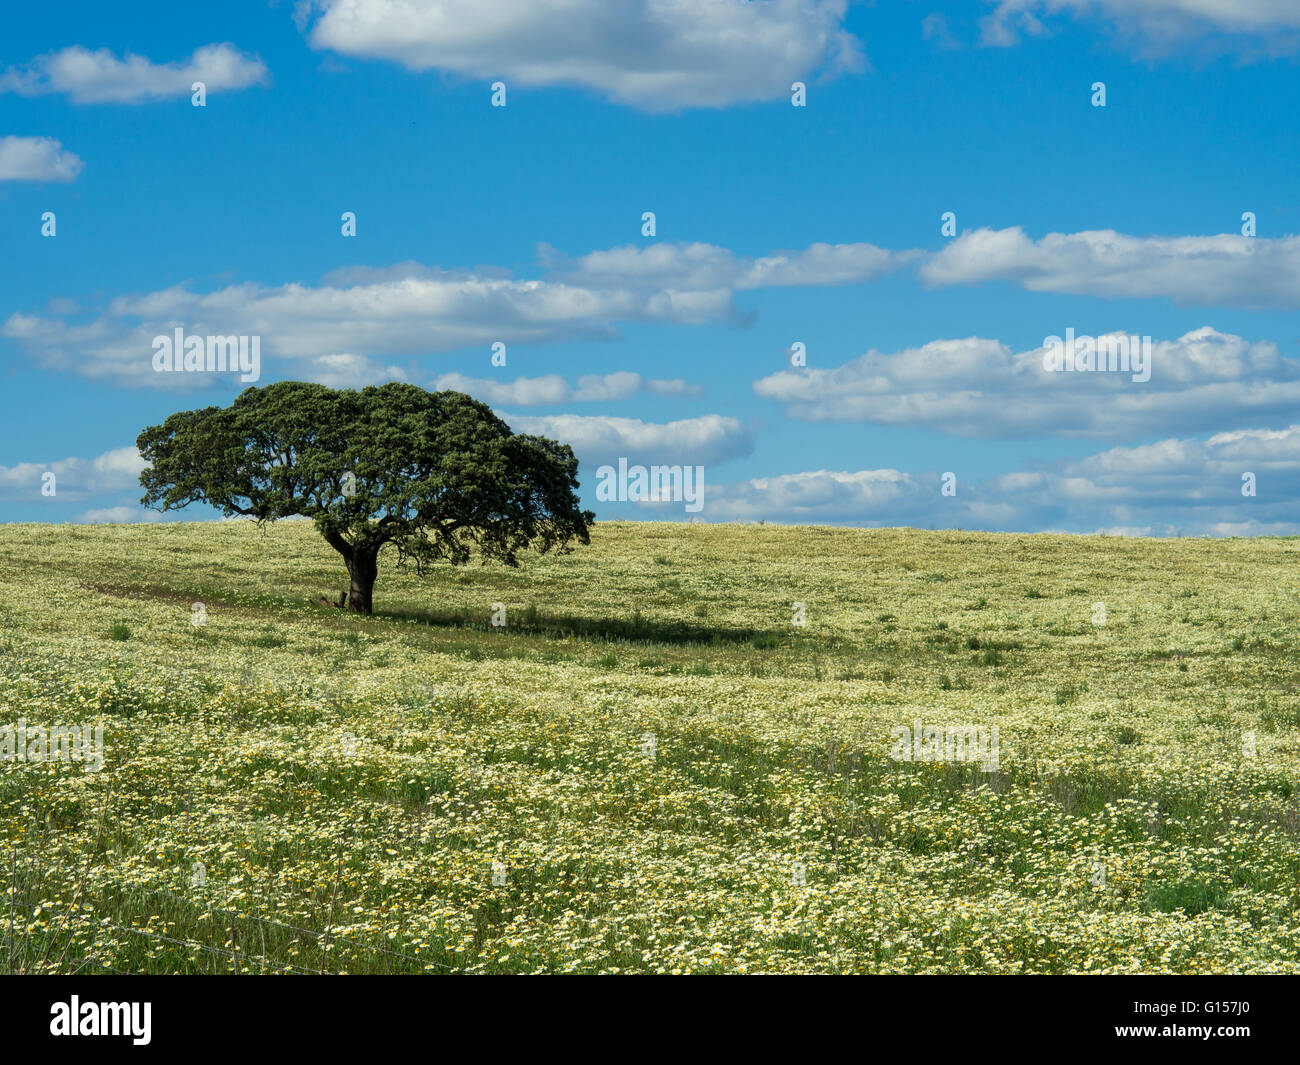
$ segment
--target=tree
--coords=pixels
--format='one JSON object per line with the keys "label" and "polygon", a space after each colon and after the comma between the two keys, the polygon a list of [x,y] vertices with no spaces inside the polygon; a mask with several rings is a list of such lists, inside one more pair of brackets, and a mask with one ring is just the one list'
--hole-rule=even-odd
{"label": "tree", "polygon": [[343,556],[351,580],[346,605],[352,611],[371,614],[380,551],[391,544],[401,565],[412,560],[421,575],[432,561],[465,564],[476,547],[481,557],[516,566],[521,548],[567,553],[573,540],[587,545],[595,514],[578,508],[575,456],[569,446],[541,437],[515,433],[484,404],[453,390],[432,393],[413,385],[398,383],[341,391],[305,382],[281,382],[243,391],[228,408],[211,407],[177,413],[140,433],[136,445],[148,465],[140,476],[146,506],[165,512],[203,501],[229,516],[248,516],[262,524],[293,516],[310,517],[326,541]]}

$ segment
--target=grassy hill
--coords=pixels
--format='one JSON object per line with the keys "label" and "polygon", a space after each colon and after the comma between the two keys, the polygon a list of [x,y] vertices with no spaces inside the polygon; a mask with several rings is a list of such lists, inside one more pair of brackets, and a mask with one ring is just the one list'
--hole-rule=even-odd
{"label": "grassy hill", "polygon": [[[103,771],[64,761],[0,761],[0,831],[17,898],[0,965],[24,970],[192,972],[808,971],[839,972],[1300,971],[1300,540],[1163,540],[884,530],[603,522],[588,548],[521,567],[438,568],[423,579],[382,563],[373,618],[320,606],[344,585],[342,564],[308,524],[203,523],[144,526],[0,525],[0,725],[103,725]],[[896,728],[997,726],[997,766],[955,759],[899,761]]]}

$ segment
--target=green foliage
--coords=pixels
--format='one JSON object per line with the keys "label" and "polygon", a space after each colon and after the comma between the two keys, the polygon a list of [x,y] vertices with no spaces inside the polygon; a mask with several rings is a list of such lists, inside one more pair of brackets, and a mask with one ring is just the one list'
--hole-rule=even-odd
{"label": "green foliage", "polygon": [[1222,886],[1213,882],[1192,879],[1169,883],[1155,883],[1147,885],[1147,902],[1152,909],[1166,913],[1181,911],[1191,918],[1218,907],[1225,893]]}
{"label": "green foliage", "polygon": [[570,447],[541,437],[515,433],[485,405],[457,391],[431,393],[410,384],[393,383],[356,390],[337,390],[304,382],[283,382],[243,391],[229,408],[210,407],[177,413],[140,433],[136,444],[148,465],[141,475],[145,505],[165,512],[203,501],[230,516],[247,516],[264,523],[292,517],[310,517],[326,541],[344,556],[355,583],[373,585],[376,555],[390,544],[401,562],[413,559],[419,572],[433,560],[464,564],[474,553],[515,567],[522,548],[567,551],[572,540],[587,544],[594,515],[579,508],[576,492],[577,462]]}

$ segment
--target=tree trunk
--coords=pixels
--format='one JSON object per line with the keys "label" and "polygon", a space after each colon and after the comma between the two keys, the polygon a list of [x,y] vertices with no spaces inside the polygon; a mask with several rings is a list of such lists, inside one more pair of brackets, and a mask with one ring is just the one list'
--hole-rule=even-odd
{"label": "tree trunk", "polygon": [[373,591],[377,576],[377,551],[354,550],[350,558],[346,560],[351,580],[347,603],[348,610],[369,615],[373,612]]}

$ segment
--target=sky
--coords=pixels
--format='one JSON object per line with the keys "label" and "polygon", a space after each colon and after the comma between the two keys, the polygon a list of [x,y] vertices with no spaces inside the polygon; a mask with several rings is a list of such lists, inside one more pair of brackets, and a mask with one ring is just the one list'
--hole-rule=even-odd
{"label": "sky", "polygon": [[[570,442],[580,462],[581,500],[601,517],[1181,536],[1300,535],[1300,142],[1300,4],[1293,0],[458,0],[319,0],[215,5],[51,3],[14,9],[0,45],[0,521],[80,522],[216,519],[202,505],[164,516],[141,508],[136,436],[174,411],[229,403],[244,387],[294,379],[351,389],[393,380],[469,392],[516,429]],[[258,375],[157,370],[155,338],[257,337]],[[596,498],[601,466],[699,466],[701,502]],[[1147,364],[1068,370],[1051,338],[1075,338],[1082,368],[1090,337],[1126,336]]]}

